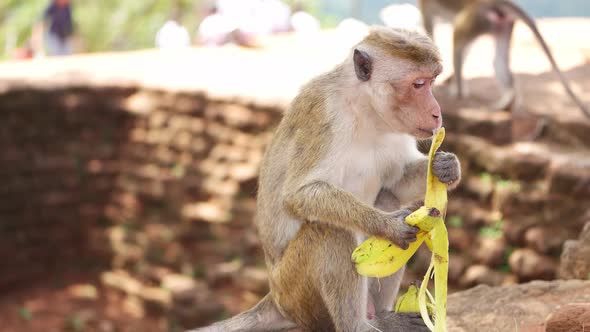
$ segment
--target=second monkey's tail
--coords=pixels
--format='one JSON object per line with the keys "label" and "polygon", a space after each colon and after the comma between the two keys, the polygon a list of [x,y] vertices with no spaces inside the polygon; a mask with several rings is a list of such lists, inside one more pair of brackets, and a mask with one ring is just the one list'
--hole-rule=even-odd
{"label": "second monkey's tail", "polygon": [[523,22],[529,27],[544,51],[548,59],[552,66],[552,68],[557,75],[567,93],[574,102],[580,109],[586,117],[590,118],[590,111],[588,108],[573,91],[569,83],[558,66],[553,56],[551,51],[546,43],[533,19],[521,8],[517,5],[507,0],[498,0],[498,4],[508,9],[512,13],[522,19]]}
{"label": "second monkey's tail", "polygon": [[293,322],[283,317],[274,303],[270,294],[267,294],[261,301],[252,308],[231,318],[221,321],[209,326],[195,329],[185,332],[275,332],[289,330],[297,327]]}

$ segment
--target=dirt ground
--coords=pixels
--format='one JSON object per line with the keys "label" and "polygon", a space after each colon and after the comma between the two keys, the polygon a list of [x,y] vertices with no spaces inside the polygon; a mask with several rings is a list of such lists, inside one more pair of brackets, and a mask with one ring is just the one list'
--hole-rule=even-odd
{"label": "dirt ground", "polygon": [[[143,84],[182,89],[199,89],[205,87],[220,96],[235,95],[245,98],[261,98],[270,103],[285,103],[294,95],[301,84],[310,77],[328,68],[341,59],[351,41],[333,32],[325,32],[317,39],[303,41],[301,38],[289,37],[269,41],[269,50],[240,50],[234,47],[204,50],[194,48],[174,55],[150,50],[120,54],[87,55],[63,59],[36,60],[31,63],[23,62],[0,63],[0,86],[17,81],[21,83],[47,84],[64,83],[74,79],[103,83],[118,81],[139,82]],[[0,330],[8,332],[99,331],[176,331],[179,326],[165,318],[140,317],[131,300],[101,286],[96,273],[65,271],[58,277],[50,276],[25,288],[19,286],[11,290],[3,289],[0,298]],[[583,119],[562,90],[530,33],[520,25],[516,28],[512,61],[527,109],[534,113],[568,118]],[[590,44],[583,43],[590,28],[590,20],[571,19],[567,20],[544,20],[540,27],[555,52],[555,56],[568,77],[574,82],[574,89],[590,104]],[[493,46],[489,39],[483,38],[474,45],[465,68],[471,99],[457,103],[448,98],[444,89],[438,92],[443,108],[466,107],[478,107],[491,103],[497,96],[497,88],[491,79]],[[447,26],[437,30],[437,40],[447,61],[450,53],[450,34]],[[225,68],[219,68],[215,63],[225,63]]]}
{"label": "dirt ground", "polygon": [[129,305],[121,295],[111,290],[102,287],[98,279],[98,272],[90,272],[64,271],[58,275],[49,275],[47,279],[38,281],[22,289],[22,285],[11,290],[3,290],[0,300],[0,329],[4,332],[35,332],[80,331],[98,331],[102,332],[127,331],[131,332],[170,331],[175,330],[170,328],[171,323],[163,319],[156,319],[148,317],[134,317],[128,309]]}

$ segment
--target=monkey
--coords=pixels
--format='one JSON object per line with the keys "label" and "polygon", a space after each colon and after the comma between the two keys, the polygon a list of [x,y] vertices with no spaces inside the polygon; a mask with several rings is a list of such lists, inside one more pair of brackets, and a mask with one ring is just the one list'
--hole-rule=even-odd
{"label": "monkey", "polygon": [[[330,71],[319,76],[303,86],[283,116],[265,153],[260,169],[255,222],[262,245],[269,276],[270,292],[253,308],[232,318],[195,331],[203,332],[240,331],[278,331],[298,328],[307,331],[367,332],[377,329],[384,331],[428,331],[418,313],[396,313],[392,311],[404,270],[382,279],[370,279],[358,274],[351,259],[351,251],[369,236],[380,236],[405,249],[415,240],[418,229],[405,223],[404,219],[420,205],[417,201],[424,196],[428,158],[418,150],[417,141],[429,138],[442,124],[441,109],[432,92],[432,85],[442,69],[439,51],[427,35],[405,30],[375,26],[364,39],[352,48],[345,60]],[[455,154],[439,151],[433,160],[433,172],[442,181],[455,188],[461,179],[460,163]]]}
{"label": "monkey", "polygon": [[568,95],[581,110],[585,116],[590,117],[590,111],[573,91],[569,83],[559,68],[546,42],[539,31],[535,21],[521,8],[516,4],[508,0],[418,0],[422,15],[424,28],[429,36],[433,38],[434,18],[438,16],[444,19],[453,21],[453,56],[454,74],[451,79],[455,88],[454,92],[458,98],[464,98],[464,88],[462,72],[462,68],[467,49],[471,42],[483,34],[491,34],[496,40],[496,49],[494,61],[495,75],[503,91],[502,96],[494,107],[498,109],[507,110],[511,109],[515,102],[517,96],[512,72],[509,66],[510,56],[509,52],[513,29],[516,19],[521,19],[530,29],[539,43]]}

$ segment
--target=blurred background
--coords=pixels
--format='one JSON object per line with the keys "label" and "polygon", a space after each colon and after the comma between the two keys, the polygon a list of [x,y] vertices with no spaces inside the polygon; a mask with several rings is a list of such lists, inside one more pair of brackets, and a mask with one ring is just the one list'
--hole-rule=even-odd
{"label": "blurred background", "polygon": [[[26,0],[3,0],[0,4],[0,244],[0,331],[180,331],[226,318],[251,307],[269,291],[263,257],[253,224],[258,166],[277,122],[303,83],[340,62],[371,23],[422,29],[415,1],[355,0],[124,0]],[[451,194],[447,219],[451,248],[449,287],[456,293],[481,284],[497,287],[527,283],[533,280],[590,279],[590,218],[590,123],[566,96],[529,30],[517,23],[512,44],[512,62],[522,99],[519,112],[499,112],[489,107],[501,94],[492,76],[494,44],[487,36],[476,40],[464,66],[470,96],[460,102],[451,96],[448,85],[439,83],[434,91],[443,109],[448,136],[443,149],[457,153],[462,162],[464,178],[460,187]],[[590,1],[518,0],[518,4],[535,17],[560,66],[582,99],[590,105]],[[445,61],[443,79],[451,74],[451,25],[441,21],[434,32]],[[403,286],[423,276],[431,256],[420,250],[410,263]],[[555,297],[541,301],[546,307],[524,305],[521,312],[549,312],[565,298]],[[531,126],[541,130],[533,138],[517,136]],[[575,293],[590,294],[588,287]]]}
{"label": "blurred background", "polygon": [[[200,23],[211,11],[216,4],[214,0],[164,0],[142,1],[138,0],[118,1],[111,0],[101,1],[74,1],[71,10],[73,28],[74,49],[79,52],[99,52],[133,50],[153,47],[156,34],[168,19],[174,19],[184,27],[191,36],[195,34]],[[14,56],[15,50],[27,46],[35,27],[44,20],[48,4],[48,0],[31,0],[25,1],[7,0],[0,3],[0,57],[5,58]],[[415,5],[417,1],[389,0],[348,0],[344,1],[334,0],[286,0],[281,3],[295,12],[299,9],[303,9],[313,15],[323,28],[335,28],[344,18],[351,17],[370,24],[382,23],[379,14],[380,10],[392,4],[409,3]],[[517,2],[530,14],[535,17],[585,17],[590,15],[590,4],[583,0],[570,0],[557,3],[550,0],[518,0]],[[269,12],[280,13],[274,17],[279,21],[282,8],[271,8],[277,3],[269,5]],[[222,6],[237,6],[231,1],[221,1]]]}

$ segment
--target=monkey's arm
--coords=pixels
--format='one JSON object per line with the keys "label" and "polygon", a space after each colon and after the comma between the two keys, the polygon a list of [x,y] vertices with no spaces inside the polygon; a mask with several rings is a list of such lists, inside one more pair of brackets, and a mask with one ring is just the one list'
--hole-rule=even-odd
{"label": "monkey's arm", "polygon": [[[428,158],[424,157],[416,160],[406,165],[402,179],[391,190],[394,195],[403,205],[423,198],[426,190],[425,181],[428,163]],[[434,158],[433,165],[433,174],[438,177],[441,182],[448,184],[449,191],[453,189],[460,183],[461,173],[460,163],[455,154],[446,152],[437,152]]]}
{"label": "monkey's arm", "polygon": [[404,209],[389,213],[381,211],[361,202],[353,195],[325,181],[313,181],[300,186],[296,190],[286,193],[284,200],[284,206],[291,214],[301,220],[322,222],[357,232],[361,232],[368,235],[375,235],[387,238],[402,248],[407,248],[410,243],[416,240],[417,228],[407,225],[404,221],[405,217],[413,211]]}
{"label": "monkey's arm", "polygon": [[389,188],[393,194],[402,205],[418,200],[423,199],[425,193],[426,185],[425,181],[428,163],[428,158],[425,156],[410,163],[405,166],[401,180],[392,188]]}

